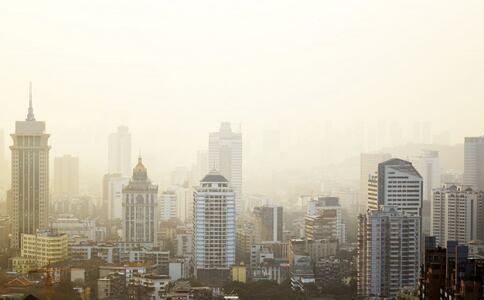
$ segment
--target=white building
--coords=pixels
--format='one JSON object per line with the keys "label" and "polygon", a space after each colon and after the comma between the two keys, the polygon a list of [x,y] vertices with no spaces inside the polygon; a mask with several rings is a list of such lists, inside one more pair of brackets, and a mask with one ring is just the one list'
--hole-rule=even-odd
{"label": "white building", "polygon": [[230,123],[222,122],[219,131],[210,133],[209,138],[209,151],[208,155],[209,163],[209,168],[218,170],[229,182],[235,193],[236,208],[239,214],[245,210],[242,186],[242,136],[240,132],[233,132]]}
{"label": "white building", "polygon": [[445,184],[440,188],[434,189],[433,194],[432,220],[431,235],[436,237],[436,240],[439,245],[445,247],[448,241],[452,240],[456,241],[460,244],[465,244],[472,240],[484,240],[484,192],[478,192],[474,190],[469,186],[465,186],[452,184]]}
{"label": "white building", "polygon": [[463,181],[464,185],[468,185],[477,190],[484,190],[484,135],[479,137],[466,137],[464,147],[464,176]]}
{"label": "white building", "polygon": [[177,218],[178,214],[177,213],[177,197],[175,192],[171,191],[164,191],[160,196],[160,219],[164,221],[172,219]]}
{"label": "white building", "polygon": [[128,185],[123,188],[123,237],[125,242],[155,245],[157,244],[158,219],[159,215],[158,206],[158,186],[152,184],[147,175],[147,170],[143,164],[140,156],[137,164],[133,170],[133,175]]}
{"label": "white building", "polygon": [[120,174],[106,174],[103,178],[103,199],[102,197],[103,210],[106,220],[121,219],[123,210],[122,203],[122,191],[124,186],[128,185],[129,181],[129,177],[124,177]]}
{"label": "white building", "polygon": [[409,215],[402,212],[395,207],[383,206],[380,211],[370,211],[366,214],[359,217],[358,247],[357,276],[357,294],[364,299],[379,299],[395,297],[399,290],[404,287],[415,288],[419,274],[420,258],[420,217],[416,215]]}
{"label": "white building", "polygon": [[369,178],[368,187],[368,208],[371,210],[378,210],[381,205],[394,207],[406,213],[421,216],[423,193],[423,178],[411,163],[401,159],[395,158],[386,161],[378,165],[378,172]]}
{"label": "white building", "polygon": [[167,298],[165,298],[168,286],[171,280],[168,275],[144,274],[136,274],[129,280],[128,290],[128,294],[135,296],[139,295],[143,295],[143,299],[158,300],[162,300]]}
{"label": "white building", "polygon": [[59,233],[64,233],[71,237],[77,236],[78,237],[82,237],[90,241],[96,241],[96,224],[95,220],[81,220],[76,218],[72,215],[62,215],[53,219],[50,223],[50,228],[54,229]]}
{"label": "white building", "polygon": [[430,234],[432,191],[432,190],[441,186],[441,173],[439,159],[439,152],[435,151],[425,150],[419,157],[414,160],[415,167],[421,175],[423,180],[422,225],[422,232],[428,235]]}
{"label": "white building", "polygon": [[13,207],[11,247],[16,249],[20,249],[21,239],[21,234],[36,234],[37,229],[44,228],[48,226],[49,194],[49,150],[48,139],[50,135],[45,132],[45,122],[36,120],[33,114],[31,85],[30,84],[29,97],[29,107],[27,117],[25,121],[17,121],[15,127],[15,133],[11,135],[14,144],[10,146],[11,152],[12,171],[11,178],[11,187]]}
{"label": "white building", "polygon": [[131,135],[127,126],[119,126],[116,132],[109,135],[108,144],[108,173],[117,173],[121,174],[125,177],[129,177],[131,169]]}
{"label": "white building", "polygon": [[367,208],[368,204],[368,180],[369,176],[374,174],[378,168],[378,164],[387,160],[391,159],[391,154],[387,153],[361,153],[360,158],[360,202],[359,213],[366,213]]}
{"label": "white building", "polygon": [[227,279],[229,276],[230,268],[235,262],[235,249],[236,245],[235,226],[235,194],[227,179],[219,173],[215,171],[210,171],[201,181],[194,194],[194,214],[193,241],[195,272],[196,277],[200,279]]}

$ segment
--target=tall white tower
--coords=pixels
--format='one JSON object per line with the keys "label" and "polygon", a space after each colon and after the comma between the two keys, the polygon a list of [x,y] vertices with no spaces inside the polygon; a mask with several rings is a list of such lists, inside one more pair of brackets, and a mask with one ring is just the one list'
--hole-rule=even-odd
{"label": "tall white tower", "polygon": [[235,263],[235,249],[236,245],[235,226],[235,195],[226,178],[216,171],[210,171],[201,181],[194,194],[194,215],[193,238],[193,247],[195,270],[196,278],[203,280],[222,280],[227,279],[230,271],[230,267]]}
{"label": "tall white tower", "polygon": [[11,186],[13,201],[12,248],[20,249],[21,244],[21,234],[35,234],[38,229],[48,226],[49,189],[49,153],[50,147],[48,143],[49,134],[45,132],[45,122],[36,120],[34,116],[32,104],[32,88],[30,83],[29,96],[29,107],[27,117],[25,121],[17,121],[16,126],[15,133],[11,135],[14,144],[10,146],[12,158],[12,163]]}
{"label": "tall white tower", "polygon": [[242,136],[240,132],[233,132],[230,123],[222,122],[219,131],[210,133],[209,138],[209,152],[208,156],[209,162],[209,168],[218,170],[229,182],[235,193],[236,197],[235,201],[237,210],[239,213],[244,211],[245,208],[242,190]]}
{"label": "tall white tower", "polygon": [[130,176],[132,164],[131,163],[131,135],[127,126],[119,126],[116,132],[109,135],[108,148],[108,172],[113,174],[116,173],[122,174],[125,178]]}

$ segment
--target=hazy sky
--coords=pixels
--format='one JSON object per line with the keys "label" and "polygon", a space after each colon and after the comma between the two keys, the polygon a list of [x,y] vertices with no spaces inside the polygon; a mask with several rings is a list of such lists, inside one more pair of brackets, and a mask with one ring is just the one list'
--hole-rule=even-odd
{"label": "hazy sky", "polygon": [[217,129],[220,121],[241,122],[246,136],[256,135],[258,129],[279,129],[305,136],[314,135],[327,119],[338,124],[358,121],[398,120],[403,124],[416,120],[431,121],[435,130],[450,130],[457,141],[464,135],[477,135],[484,132],[484,1],[284,1],[280,0],[230,1],[71,1],[0,1],[0,126],[8,133],[14,130],[14,121],[24,119],[27,111],[28,80],[33,82],[36,119],[47,121],[53,155],[68,153],[81,156],[85,165],[101,166],[106,162],[107,135],[122,123],[129,126],[133,134],[133,150],[157,155],[158,163],[170,167],[191,163],[196,150],[207,147],[208,132]]}

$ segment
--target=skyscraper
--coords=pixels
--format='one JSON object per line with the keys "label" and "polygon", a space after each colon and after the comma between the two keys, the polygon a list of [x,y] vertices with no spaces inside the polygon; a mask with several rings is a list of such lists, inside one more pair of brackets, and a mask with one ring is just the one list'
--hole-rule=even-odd
{"label": "skyscraper", "polygon": [[360,158],[360,204],[359,213],[365,213],[367,209],[368,203],[368,184],[369,176],[373,174],[377,171],[378,164],[391,158],[391,155],[387,153],[361,153]]}
{"label": "skyscraper", "polygon": [[128,185],[123,188],[123,233],[125,242],[145,244],[148,246],[153,246],[157,245],[158,218],[159,218],[158,203],[158,186],[152,184],[147,175],[147,170],[143,164],[140,156],[137,164],[133,170],[133,175]]}
{"label": "skyscraper", "polygon": [[479,137],[466,137],[464,147],[464,176],[463,181],[464,185],[469,185],[473,188],[479,190],[484,190],[484,135]]}
{"label": "skyscraper", "polygon": [[70,199],[79,196],[79,162],[78,158],[70,155],[66,155],[54,158],[54,178],[53,191],[54,199]]}
{"label": "skyscraper", "polygon": [[45,132],[45,122],[41,121],[36,121],[33,110],[32,103],[32,89],[30,84],[29,95],[29,107],[27,117],[25,121],[16,121],[15,133],[11,135],[14,144],[10,147],[11,150],[12,172],[11,176],[12,180],[11,188],[13,201],[12,248],[20,249],[21,244],[21,234],[35,234],[39,228],[47,227],[48,223],[49,193],[49,153],[50,147],[48,143],[49,134]]}
{"label": "skyscraper", "polygon": [[412,164],[411,162],[396,158],[385,161],[378,165],[378,172],[371,177],[368,184],[368,208],[371,210],[378,210],[381,205],[396,207],[394,208],[413,215],[421,216],[423,193],[423,182],[422,177]]}
{"label": "skyscraper", "polygon": [[210,171],[201,181],[194,194],[194,211],[193,246],[195,270],[195,274],[198,279],[205,280],[224,280],[228,279],[230,268],[235,262],[236,239],[235,220],[235,194],[226,178],[216,171]]}
{"label": "skyscraper", "polygon": [[209,162],[209,168],[218,170],[229,182],[235,193],[235,199],[237,211],[241,214],[245,209],[242,191],[242,136],[240,132],[233,132],[230,123],[222,122],[219,131],[210,133],[209,138],[209,152],[208,156]]}
{"label": "skyscraper", "polygon": [[254,210],[255,226],[257,237],[258,242],[265,241],[277,241],[282,242],[283,226],[283,206],[271,206],[267,205],[265,206],[255,207]]}
{"label": "skyscraper", "polygon": [[432,190],[441,186],[441,173],[439,159],[439,151],[424,150],[420,156],[415,159],[415,166],[419,173],[421,174],[423,182],[422,223],[422,229],[423,233],[429,235],[430,233],[431,206],[432,196]]}
{"label": "skyscraper", "polygon": [[433,196],[432,219],[431,235],[436,237],[437,243],[443,248],[449,240],[456,241],[460,243],[465,244],[471,240],[480,240],[484,239],[484,191],[474,191],[470,186],[464,186],[452,184],[445,184],[440,188],[434,189]]}
{"label": "skyscraper", "polygon": [[108,152],[108,173],[119,173],[126,177],[130,177],[131,167],[131,135],[127,126],[119,126],[116,132],[109,135]]}
{"label": "skyscraper", "polygon": [[123,211],[123,199],[122,195],[123,187],[129,183],[129,178],[124,177],[120,174],[106,174],[103,178],[103,191],[102,202],[104,217],[107,220],[117,219],[121,219],[123,215],[122,213]]}
{"label": "skyscraper", "polygon": [[398,291],[403,287],[415,287],[418,279],[420,262],[420,217],[416,215],[409,215],[394,207],[384,206],[377,211],[370,211],[366,214],[359,217],[358,245],[357,276],[357,294],[364,299],[379,299],[395,297]]}

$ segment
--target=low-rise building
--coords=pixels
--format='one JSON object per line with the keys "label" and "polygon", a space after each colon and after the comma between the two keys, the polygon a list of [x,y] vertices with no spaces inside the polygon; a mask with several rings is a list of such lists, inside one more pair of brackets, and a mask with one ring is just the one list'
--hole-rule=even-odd
{"label": "low-rise building", "polygon": [[18,273],[25,273],[32,269],[35,269],[43,267],[51,263],[62,261],[68,258],[68,236],[65,234],[60,234],[53,230],[37,230],[37,234],[22,234],[21,239],[21,253],[20,257],[10,258],[12,270]]}
{"label": "low-rise building", "polygon": [[167,289],[170,282],[170,278],[166,275],[146,274],[136,274],[129,280],[128,289],[128,299],[138,300],[139,299],[162,300],[166,299]]}

